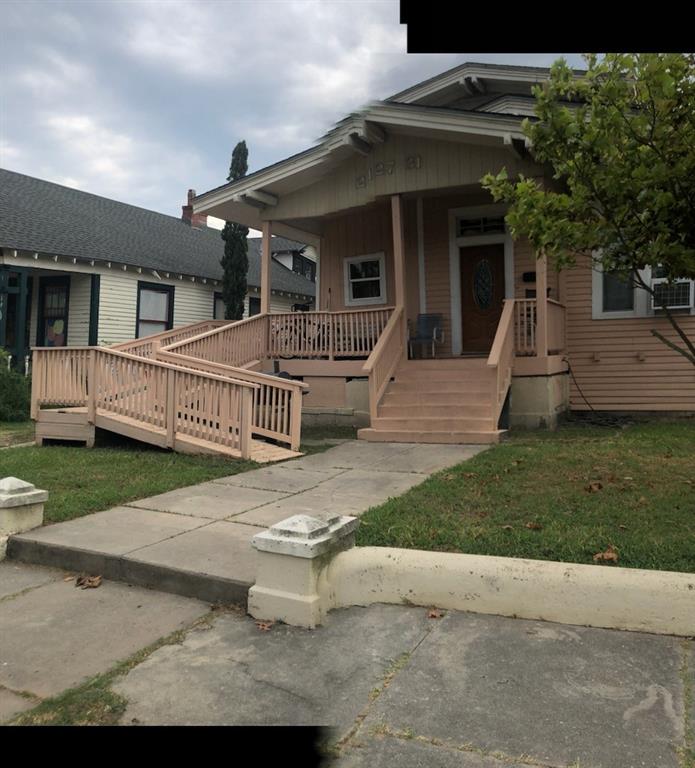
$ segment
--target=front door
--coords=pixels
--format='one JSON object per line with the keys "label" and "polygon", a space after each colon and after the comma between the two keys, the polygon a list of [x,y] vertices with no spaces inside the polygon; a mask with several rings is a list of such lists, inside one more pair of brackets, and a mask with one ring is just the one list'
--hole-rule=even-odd
{"label": "front door", "polygon": [[501,315],[505,293],[504,244],[499,244],[462,247],[460,251],[462,334],[462,352],[486,354],[490,351]]}

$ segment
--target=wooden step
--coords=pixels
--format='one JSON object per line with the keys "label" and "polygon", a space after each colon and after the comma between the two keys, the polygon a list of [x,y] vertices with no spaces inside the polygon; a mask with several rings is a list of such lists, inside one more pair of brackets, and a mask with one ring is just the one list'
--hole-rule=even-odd
{"label": "wooden step", "polygon": [[415,370],[404,369],[398,368],[395,373],[394,378],[397,381],[427,381],[432,382],[461,381],[490,381],[493,376],[489,368],[482,368],[471,370],[434,370],[428,371],[419,369]]}
{"label": "wooden step", "polygon": [[407,430],[379,430],[371,428],[358,429],[358,439],[374,442],[438,443],[443,444],[491,444],[498,443],[507,430],[475,431],[429,431]]}
{"label": "wooden step", "polygon": [[460,358],[426,359],[410,360],[402,362],[399,366],[399,370],[421,370],[425,371],[440,370],[457,370],[461,371],[478,369],[487,367],[487,357],[479,358]]}
{"label": "wooden step", "polygon": [[382,401],[378,408],[378,418],[396,418],[410,420],[414,418],[433,418],[450,419],[455,418],[492,419],[492,407],[491,402],[474,404],[442,404],[423,399],[416,403],[401,405]]}
{"label": "wooden step", "polygon": [[493,430],[492,419],[489,417],[476,418],[428,417],[409,417],[403,418],[378,417],[372,420],[371,427],[378,430],[385,430],[389,431],[398,430],[446,432],[444,431],[471,432]]}
{"label": "wooden step", "polygon": [[407,406],[428,405],[437,405],[457,407],[466,406],[485,406],[491,403],[491,395],[489,388],[484,391],[471,391],[443,392],[436,390],[416,390],[394,391],[393,386],[387,390],[381,401],[381,405]]}
{"label": "wooden step", "polygon": [[474,381],[468,380],[451,380],[435,382],[429,379],[418,379],[398,380],[398,379],[389,383],[386,393],[405,393],[409,392],[430,393],[491,393],[492,389],[492,381],[488,380],[482,381],[478,380]]}

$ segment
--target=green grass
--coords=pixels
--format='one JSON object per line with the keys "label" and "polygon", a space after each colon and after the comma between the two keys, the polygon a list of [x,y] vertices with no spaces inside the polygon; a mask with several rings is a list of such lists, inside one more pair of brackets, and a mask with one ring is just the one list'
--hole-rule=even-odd
{"label": "green grass", "polygon": [[34,440],[34,424],[31,420],[21,422],[0,422],[0,447],[5,447],[21,443],[30,442]]}
{"label": "green grass", "polygon": [[[612,545],[618,553],[618,566],[695,572],[695,423],[686,421],[637,424],[622,429],[567,426],[555,432],[524,432],[466,462],[437,474],[402,496],[370,510],[363,516],[357,536],[358,544],[587,563],[593,563],[593,556]],[[601,490],[588,491],[591,483],[601,483]]]}

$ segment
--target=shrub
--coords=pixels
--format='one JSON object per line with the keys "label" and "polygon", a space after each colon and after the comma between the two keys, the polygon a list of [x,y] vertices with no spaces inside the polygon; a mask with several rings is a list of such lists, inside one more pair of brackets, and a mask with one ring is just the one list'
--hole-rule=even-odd
{"label": "shrub", "polygon": [[30,386],[28,378],[12,370],[8,370],[8,356],[6,352],[0,349],[0,421],[24,421],[29,418],[30,406]]}

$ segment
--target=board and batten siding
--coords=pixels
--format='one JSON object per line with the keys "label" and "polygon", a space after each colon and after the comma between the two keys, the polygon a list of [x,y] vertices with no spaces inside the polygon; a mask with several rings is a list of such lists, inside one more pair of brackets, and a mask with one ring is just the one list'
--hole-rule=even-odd
{"label": "board and batten siding", "polygon": [[[623,411],[695,411],[695,367],[682,356],[670,349],[650,333],[653,328],[672,341],[678,340],[675,333],[665,317],[652,316],[616,319],[592,319],[592,273],[590,262],[586,259],[562,273],[563,292],[567,310],[567,337],[569,361],[584,398],[570,375],[570,405],[573,410],[589,410],[586,400],[594,410]],[[695,336],[695,315],[679,315],[681,326],[691,339]]]}
{"label": "board and batten siding", "polygon": [[406,193],[471,185],[478,186],[482,176],[489,172],[498,172],[505,166],[511,178],[522,172],[526,177],[537,175],[540,171],[537,165],[520,159],[509,150],[495,146],[429,138],[394,133],[389,135],[386,142],[375,146],[368,156],[355,154],[317,182],[294,192],[281,195],[278,204],[263,214],[263,218],[280,220],[327,215],[372,203],[379,197],[400,193]]}

